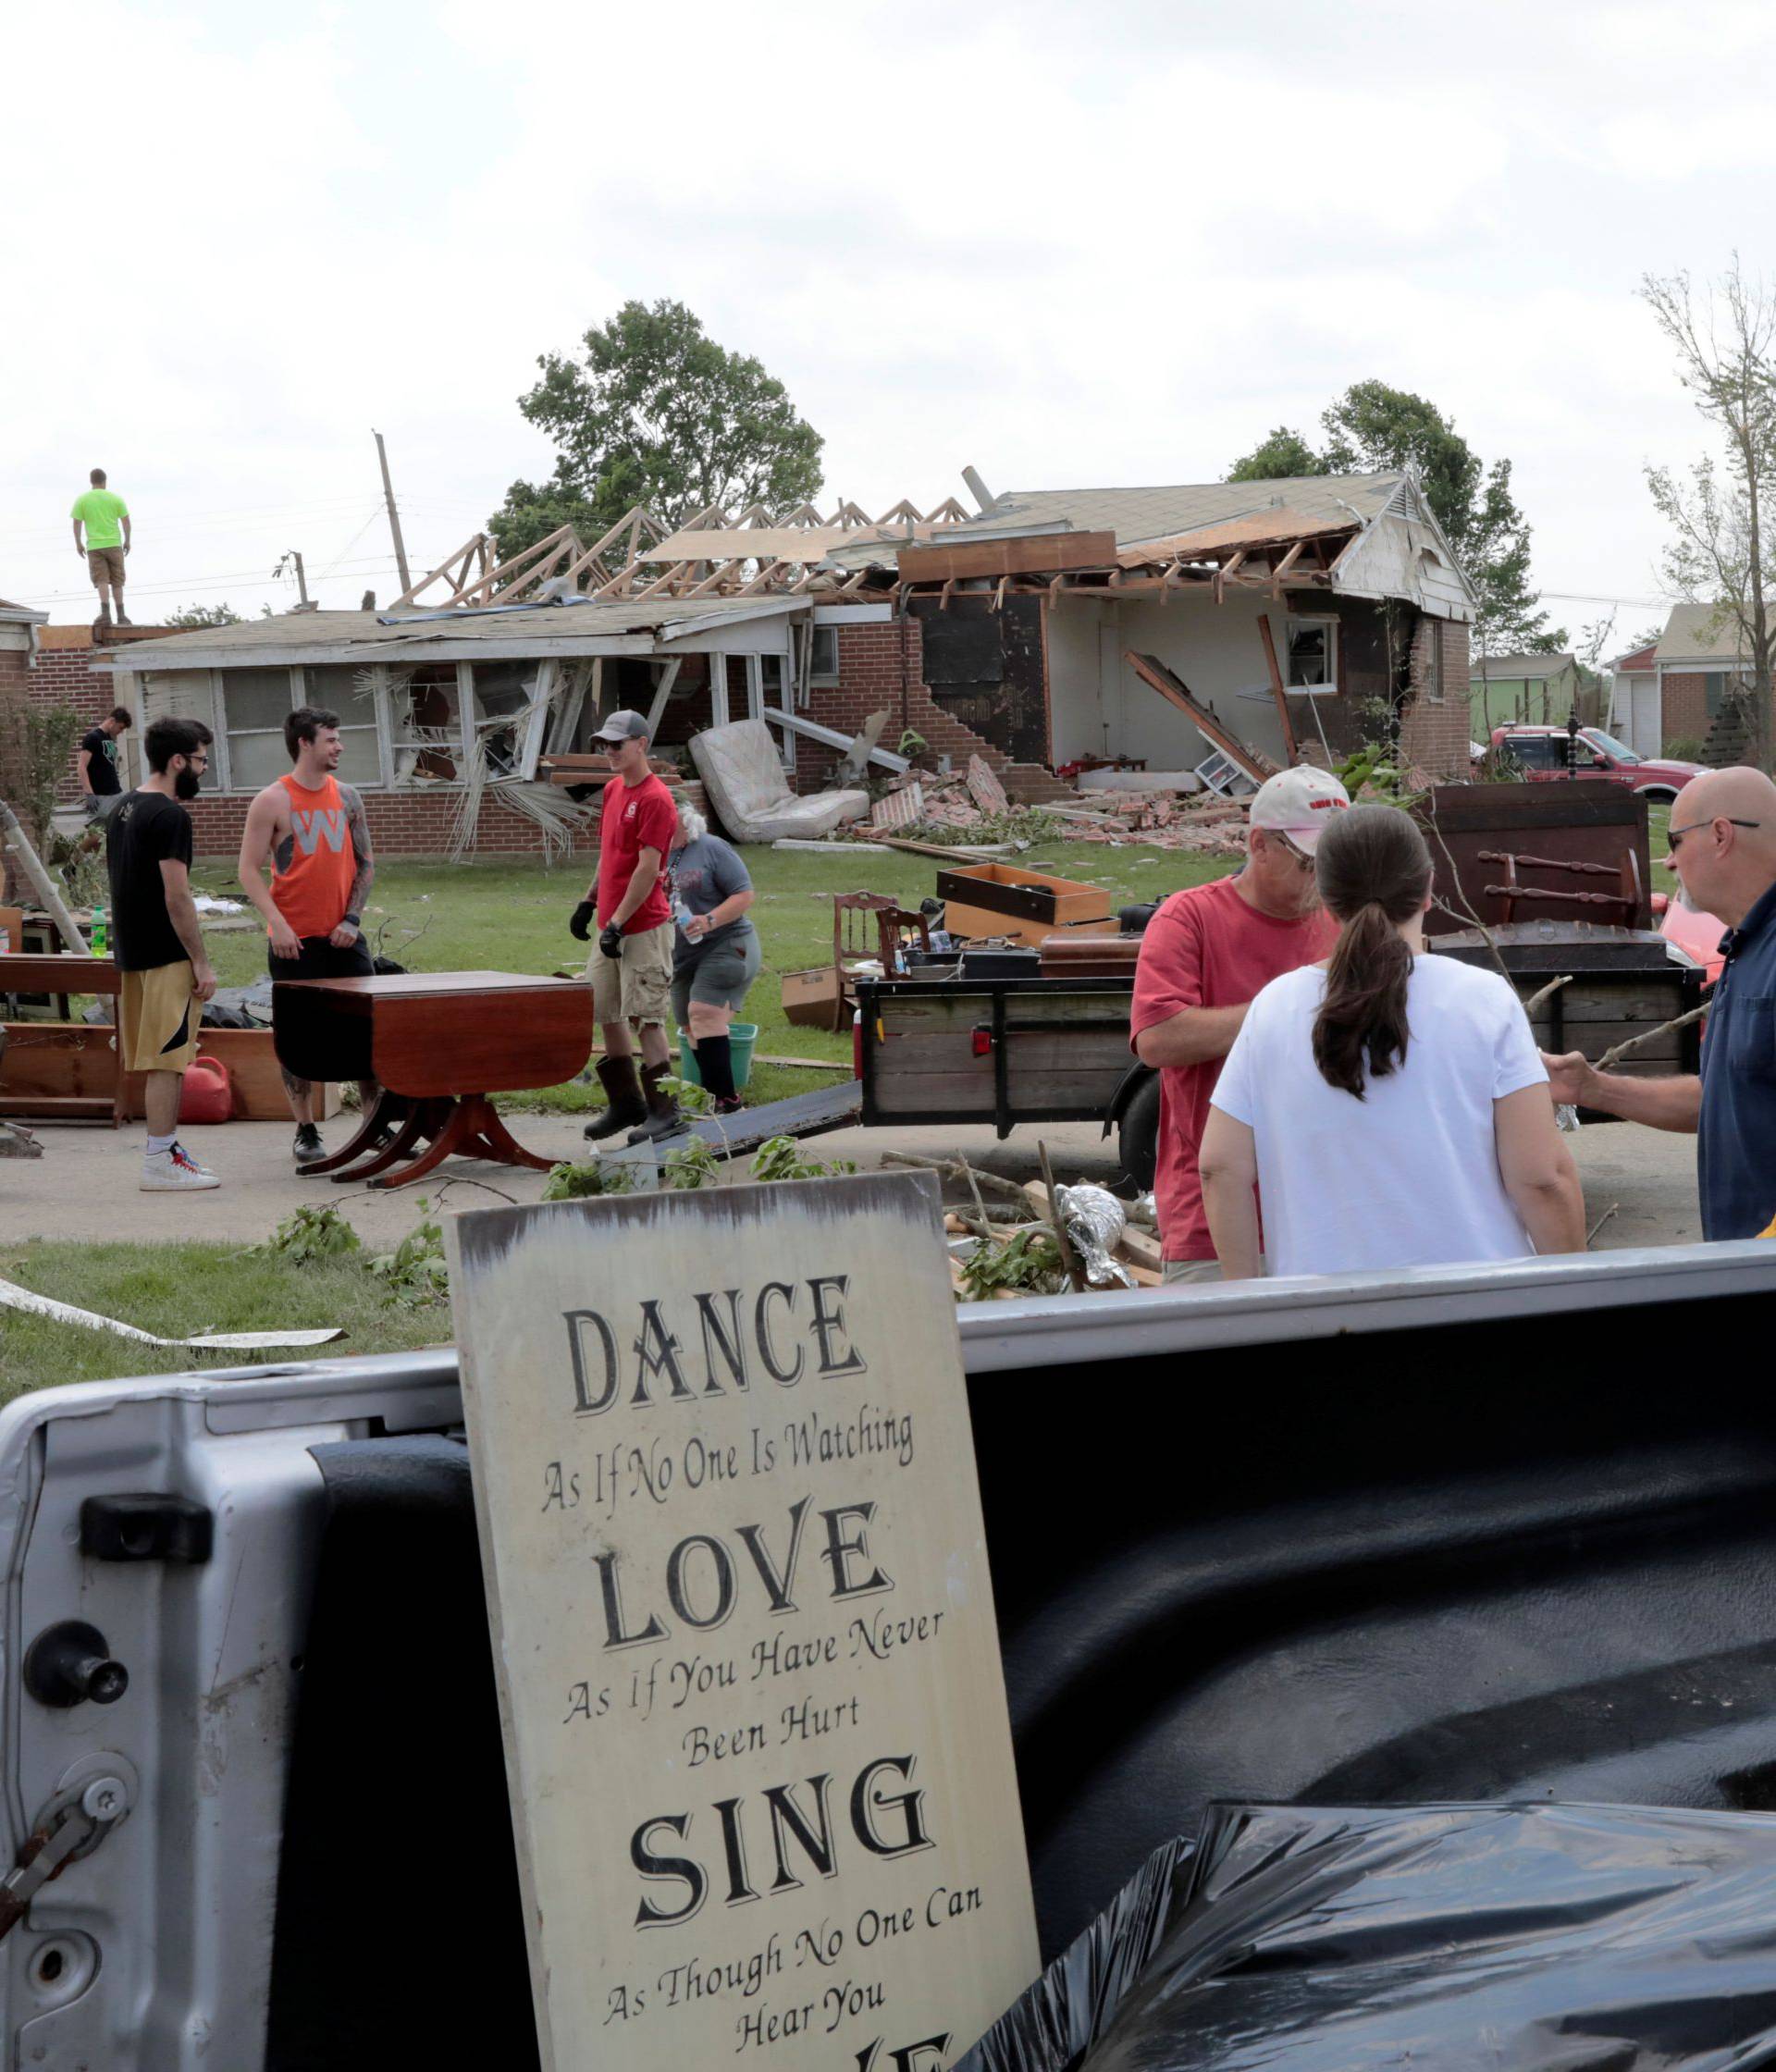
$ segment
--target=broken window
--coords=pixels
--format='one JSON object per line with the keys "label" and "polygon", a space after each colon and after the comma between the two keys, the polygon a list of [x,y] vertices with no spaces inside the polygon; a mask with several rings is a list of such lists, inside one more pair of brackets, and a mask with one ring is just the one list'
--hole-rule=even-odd
{"label": "broken window", "polygon": [[461,687],[455,663],[432,663],[393,672],[390,679],[390,730],[397,783],[456,781],[462,752]]}
{"label": "broken window", "polygon": [[274,668],[228,669],[219,672],[222,707],[225,717],[228,785],[233,791],[256,792],[289,772],[291,764],[284,735],[284,723],[296,702],[293,687],[294,672],[287,666]]}
{"label": "broken window", "polygon": [[535,660],[504,660],[474,664],[473,676],[477,731],[488,777],[511,775],[517,767],[522,753],[525,725],[534,689],[542,663]]}
{"label": "broken window", "polygon": [[344,665],[310,666],[301,672],[304,680],[303,703],[339,713],[342,752],[336,774],[340,781],[361,787],[378,787],[385,782],[377,719],[375,679],[370,670]]}
{"label": "broken window", "polygon": [[1296,690],[1337,692],[1337,620],[1330,618],[1290,617],[1287,621],[1288,688]]}
{"label": "broken window", "polygon": [[809,679],[811,684],[827,685],[838,684],[840,676],[838,626],[816,624],[810,631],[811,646]]}

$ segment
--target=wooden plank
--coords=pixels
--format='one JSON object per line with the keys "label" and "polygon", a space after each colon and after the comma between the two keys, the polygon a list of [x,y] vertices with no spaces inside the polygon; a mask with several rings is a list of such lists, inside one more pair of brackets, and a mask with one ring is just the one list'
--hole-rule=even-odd
{"label": "wooden plank", "polygon": [[[681,1133],[657,1146],[660,1155],[693,1137],[710,1145],[722,1157],[747,1154],[772,1137],[782,1135],[801,1139],[848,1127],[857,1121],[862,1104],[862,1082],[853,1079],[837,1087],[819,1089],[723,1117],[697,1118]],[[602,1154],[605,1159],[646,1166],[654,1163],[657,1148],[649,1144]]]}
{"label": "wooden plank", "polygon": [[121,976],[113,959],[64,953],[39,954],[12,953],[0,963],[0,993],[44,993],[114,995],[121,992]]}
{"label": "wooden plank", "polygon": [[1189,717],[1201,733],[1258,784],[1276,772],[1277,766],[1242,742],[1223,725],[1212,711],[1201,704],[1174,672],[1156,658],[1126,648],[1122,657],[1142,680]]}
{"label": "wooden plank", "polygon": [[897,557],[900,578],[906,584],[963,580],[1034,573],[1054,573],[1116,566],[1117,550],[1114,531],[1076,531],[1065,533],[979,538],[901,549]]}
{"label": "wooden plank", "polygon": [[660,722],[681,671],[682,658],[675,655],[666,662],[647,715],[647,731],[650,743],[657,734]]}
{"label": "wooden plank", "polygon": [[[1299,752],[1289,716],[1286,692],[1276,652],[1273,632],[1267,612],[1260,611],[1258,622],[1274,702],[1279,721],[1286,750],[1291,763],[1296,759]],[[1299,545],[1292,552],[1300,552]]]}

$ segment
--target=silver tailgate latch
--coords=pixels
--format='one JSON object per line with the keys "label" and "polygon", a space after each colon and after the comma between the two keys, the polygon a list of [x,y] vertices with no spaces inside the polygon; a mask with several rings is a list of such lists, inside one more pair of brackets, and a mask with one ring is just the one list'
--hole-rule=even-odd
{"label": "silver tailgate latch", "polygon": [[4,1938],[22,1918],[37,1891],[59,1876],[69,1864],[94,1851],[130,1808],[131,1792],[124,1778],[105,1768],[92,1775],[90,1769],[86,1781],[72,1783],[49,1802],[22,1846],[13,1868],[0,1883],[0,1938]]}

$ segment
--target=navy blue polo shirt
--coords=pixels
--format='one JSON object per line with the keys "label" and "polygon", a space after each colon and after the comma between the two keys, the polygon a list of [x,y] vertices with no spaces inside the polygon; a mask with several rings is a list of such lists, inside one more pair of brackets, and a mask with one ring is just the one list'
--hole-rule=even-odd
{"label": "navy blue polo shirt", "polygon": [[1770,888],[1722,941],[1727,961],[1710,1000],[1702,1053],[1702,1091],[1698,1131],[1698,1178],[1703,1237],[1709,1241],[1757,1237],[1776,1218],[1776,886]]}

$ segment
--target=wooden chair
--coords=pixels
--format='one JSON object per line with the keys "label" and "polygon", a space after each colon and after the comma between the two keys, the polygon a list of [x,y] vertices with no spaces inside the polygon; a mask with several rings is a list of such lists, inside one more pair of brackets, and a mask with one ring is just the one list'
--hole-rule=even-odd
{"label": "wooden chair", "polygon": [[884,953],[889,917],[900,914],[897,899],[893,895],[859,892],[833,895],[833,962],[839,994],[834,1010],[834,1029],[842,1028],[855,1003],[853,990],[857,968],[866,962],[882,962],[884,972],[892,970],[892,957]]}
{"label": "wooden chair", "polygon": [[879,914],[880,956],[885,974],[892,975],[900,967],[902,953],[914,945],[929,953],[931,946],[929,921],[923,913],[893,907]]}

